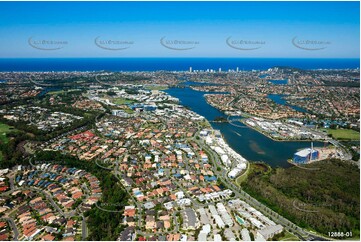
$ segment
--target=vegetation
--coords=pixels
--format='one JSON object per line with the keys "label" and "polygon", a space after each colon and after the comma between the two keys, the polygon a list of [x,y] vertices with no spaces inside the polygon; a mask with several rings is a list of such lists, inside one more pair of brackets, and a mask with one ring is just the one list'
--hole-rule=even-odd
{"label": "vegetation", "polygon": [[5,143],[7,143],[9,141],[7,135],[8,133],[16,131],[17,130],[13,127],[3,123],[0,123],[0,142]]}
{"label": "vegetation", "polygon": [[284,231],[283,233],[279,234],[279,236],[276,235],[276,239],[274,236],[273,240],[284,241],[299,241],[300,239],[296,236],[292,234],[289,232]]}
{"label": "vegetation", "polygon": [[64,94],[68,92],[79,92],[79,89],[68,89],[70,90],[60,89],[62,90],[50,91],[45,94],[48,95],[53,95]]}
{"label": "vegetation", "polygon": [[295,167],[285,169],[283,168],[278,168],[268,171],[260,168],[258,164],[251,164],[251,170],[246,181],[241,184],[246,192],[290,220],[303,227],[314,230],[327,235],[329,231],[340,231],[347,232],[352,231],[354,236],[359,236],[360,218],[360,178],[359,169],[353,165],[348,163],[333,159],[334,160],[327,160],[307,165],[307,167],[314,168],[319,168],[318,170],[302,169]]}
{"label": "vegetation", "polygon": [[152,90],[161,90],[163,91],[168,89],[168,86],[166,85],[147,85],[146,84],[145,89]]}
{"label": "vegetation", "polygon": [[226,117],[218,116],[220,117],[215,117],[214,122],[228,122],[228,121]]}
{"label": "vegetation", "polygon": [[[123,188],[116,177],[108,171],[100,168],[94,163],[81,161],[70,155],[64,155],[58,152],[48,151],[41,151],[36,154],[37,160],[46,161],[56,161],[57,164],[63,164],[70,167],[74,167],[85,170],[96,176],[99,180],[102,191],[102,199],[98,202],[98,206],[110,211],[122,211],[127,203],[129,196]],[[85,213],[85,216],[88,217],[87,222],[87,226],[89,230],[88,240],[101,240],[112,241],[116,240],[120,233],[125,228],[121,225],[122,219],[122,212],[111,212],[99,209],[94,206],[91,210]],[[106,206],[102,206],[101,202],[106,203]]]}
{"label": "vegetation", "polygon": [[100,76],[98,76],[98,80],[104,83],[109,83],[109,85],[126,84],[141,84],[142,81],[149,81],[150,79],[150,77],[146,77],[134,75],[126,74],[118,72],[113,72],[112,75]]}
{"label": "vegetation", "polygon": [[[43,97],[36,101],[34,105],[41,107],[46,108],[53,112],[57,111],[71,114],[84,117],[82,119],[72,123],[68,126],[60,126],[54,130],[50,131],[45,131],[37,129],[37,127],[33,125],[29,125],[29,122],[23,121],[16,121],[0,118],[0,122],[6,125],[14,126],[18,129],[35,135],[34,140],[40,141],[44,141],[58,136],[69,131],[74,130],[83,126],[91,127],[94,122],[96,116],[101,115],[101,112],[97,111],[90,111],[84,112],[84,110],[74,108],[70,105],[74,102],[74,97],[79,96],[81,92],[75,90],[72,92],[66,92],[57,95],[65,105],[64,104],[53,106],[50,104],[48,100]],[[25,103],[18,102],[18,103],[12,105],[14,106],[27,104]],[[0,127],[0,142],[1,140],[1,125]]]}
{"label": "vegetation", "polygon": [[239,185],[244,181],[246,180],[250,171],[250,165],[248,162],[247,165],[246,171],[242,172],[244,173],[242,174],[237,178],[235,182],[236,182],[237,185]]}
{"label": "vegetation", "polygon": [[286,231],[284,231],[281,233],[276,235],[271,239],[274,241],[299,241],[299,238],[292,234]]}
{"label": "vegetation", "polygon": [[342,141],[341,143],[351,152],[352,156],[352,160],[357,161],[360,159],[360,154],[359,145],[360,145],[359,141]]}
{"label": "vegetation", "polygon": [[327,133],[333,137],[333,138],[341,140],[360,140],[360,132],[356,131],[352,129],[326,129]]}
{"label": "vegetation", "polygon": [[0,166],[1,169],[12,167],[17,164],[28,164],[23,158],[23,152],[20,147],[21,147],[21,143],[25,140],[33,138],[28,134],[24,132],[20,131],[19,131],[15,133],[10,133],[7,135],[11,137],[7,143],[4,143],[0,142],[1,161]]}
{"label": "vegetation", "polygon": [[114,104],[121,105],[130,104],[134,103],[134,101],[129,99],[122,98],[118,97],[120,98],[114,98],[111,100]]}

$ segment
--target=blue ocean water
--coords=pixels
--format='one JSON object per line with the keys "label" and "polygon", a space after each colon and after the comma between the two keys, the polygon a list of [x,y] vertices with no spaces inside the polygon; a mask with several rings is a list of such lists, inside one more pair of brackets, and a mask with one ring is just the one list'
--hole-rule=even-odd
{"label": "blue ocean water", "polygon": [[236,69],[237,67],[241,70],[263,70],[277,66],[285,66],[303,69],[351,69],[360,68],[360,59],[338,59],[282,58],[8,58],[0,58],[0,71],[98,71],[102,70],[117,71],[154,71],[158,70],[177,71],[188,71],[190,66],[195,70],[201,70],[212,69],[217,70],[220,68],[225,71],[229,69]]}

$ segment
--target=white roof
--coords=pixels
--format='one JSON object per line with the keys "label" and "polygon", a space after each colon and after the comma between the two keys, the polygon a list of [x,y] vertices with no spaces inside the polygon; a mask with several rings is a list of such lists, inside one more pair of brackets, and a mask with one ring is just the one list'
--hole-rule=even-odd
{"label": "white roof", "polygon": [[282,226],[278,224],[278,225],[271,226],[267,226],[267,227],[263,229],[258,231],[263,237],[267,238],[270,236],[268,235],[273,235],[275,233],[283,230],[283,226]]}
{"label": "white roof", "polygon": [[221,235],[219,234],[215,234],[214,237],[214,241],[217,242],[221,242],[222,240]]}
{"label": "white roof", "polygon": [[[311,149],[310,148],[306,148],[306,149],[301,150],[294,154],[298,156],[304,157],[308,156],[311,152]],[[316,150],[313,150],[314,153]]]}
{"label": "white roof", "polygon": [[241,230],[241,234],[243,242],[244,241],[251,241],[250,234],[249,236],[249,231],[245,228]]}

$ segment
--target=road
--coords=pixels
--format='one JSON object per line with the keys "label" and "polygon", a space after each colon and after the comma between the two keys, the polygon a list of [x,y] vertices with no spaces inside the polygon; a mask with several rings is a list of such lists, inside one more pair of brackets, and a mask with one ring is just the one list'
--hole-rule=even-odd
{"label": "road", "polygon": [[14,239],[14,241],[18,241],[18,239],[19,233],[14,220],[11,218],[7,217],[3,217],[2,219],[7,220],[9,222],[10,226],[12,229],[14,237],[13,241]]}
{"label": "road", "polygon": [[84,241],[86,240],[88,235],[87,233],[88,231],[87,232],[86,220],[83,214],[81,215],[82,219],[82,240]]}
{"label": "road", "polygon": [[[0,195],[6,197],[10,195],[12,193],[19,190],[21,191],[26,190],[30,190],[41,193],[45,196],[52,206],[58,213],[66,218],[74,217],[77,213],[77,209],[71,210],[73,211],[64,212],[53,199],[51,194],[50,194],[46,191],[39,189],[35,187],[15,187],[14,184],[15,173],[13,173],[9,175],[10,190],[3,193]],[[86,220],[82,212],[79,209],[79,214],[81,214],[82,218],[82,239],[85,241],[88,235],[87,234]],[[18,237],[19,233],[17,229],[16,225],[13,219],[8,217],[3,217],[3,219],[5,219],[9,221],[11,227],[14,232],[14,240],[18,240]],[[82,188],[87,191],[87,195],[86,199],[89,195],[90,191],[86,185],[87,184],[82,184]],[[33,166],[34,166],[31,162],[31,158],[29,163]]]}
{"label": "road", "polygon": [[204,141],[200,141],[193,139],[197,144],[209,154],[211,162],[213,163],[213,171],[218,178],[235,194],[235,198],[239,198],[245,201],[268,217],[276,223],[280,224],[288,230],[295,234],[299,239],[304,240],[320,240],[318,239],[327,240],[331,240],[328,238],[313,235],[309,232],[304,230],[300,227],[275,212],[255,199],[245,192],[239,187],[234,184],[228,177],[224,171],[217,171],[216,167],[224,167],[218,155],[205,144]]}

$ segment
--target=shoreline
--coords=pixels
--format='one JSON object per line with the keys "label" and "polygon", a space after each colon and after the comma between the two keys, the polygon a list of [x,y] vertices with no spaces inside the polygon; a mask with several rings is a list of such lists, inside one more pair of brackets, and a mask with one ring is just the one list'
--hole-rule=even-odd
{"label": "shoreline", "polygon": [[244,123],[243,119],[239,119],[241,120],[239,122],[243,123],[243,124],[252,129],[263,135],[268,138],[274,141],[279,142],[327,142],[328,144],[328,141],[322,140],[288,140],[280,139],[282,140],[276,139],[258,129],[251,126],[245,122]]}
{"label": "shoreline", "polygon": [[[217,138],[215,137],[213,141],[222,148],[224,148],[228,156],[234,160],[236,160],[233,162],[238,162],[238,164],[242,162],[246,163],[248,167],[248,164],[251,162],[248,160],[238,152],[231,148],[230,144],[228,144],[226,140],[223,136],[223,134],[222,133],[221,138]],[[213,133],[215,130],[211,125],[209,120],[202,116],[206,122],[209,126],[209,128]],[[211,146],[207,144],[208,147],[213,150]],[[227,151],[229,151],[230,154],[229,155]],[[219,157],[220,155],[216,152]],[[222,147],[223,146],[225,147]],[[237,157],[238,156],[240,157]]]}
{"label": "shoreline", "polygon": [[[236,115],[237,117],[241,117],[240,122],[250,128],[254,130],[268,138],[274,141],[279,142],[327,142],[324,140],[298,140],[296,139],[294,140],[276,139],[272,137],[266,133],[262,132],[262,131],[251,126],[245,122],[243,120],[246,118],[257,117],[250,114],[242,112],[242,115]],[[222,110],[217,107],[213,105],[205,98],[205,101],[211,106],[215,108],[219,111],[226,115],[225,112],[230,111],[228,110]],[[218,122],[221,123],[229,123],[229,124],[233,125],[231,121],[227,121],[229,122]],[[218,121],[209,121],[215,123]],[[228,117],[232,115],[227,115]]]}

